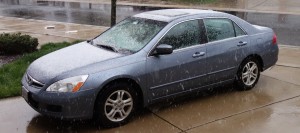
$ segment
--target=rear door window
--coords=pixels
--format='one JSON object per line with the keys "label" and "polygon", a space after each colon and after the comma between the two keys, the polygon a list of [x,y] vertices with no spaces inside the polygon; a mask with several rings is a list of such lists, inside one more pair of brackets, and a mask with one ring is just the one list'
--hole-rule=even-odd
{"label": "rear door window", "polygon": [[211,42],[225,39],[235,37],[235,34],[234,27],[231,20],[224,18],[213,18],[209,19],[204,19],[204,23],[206,28],[208,41]]}

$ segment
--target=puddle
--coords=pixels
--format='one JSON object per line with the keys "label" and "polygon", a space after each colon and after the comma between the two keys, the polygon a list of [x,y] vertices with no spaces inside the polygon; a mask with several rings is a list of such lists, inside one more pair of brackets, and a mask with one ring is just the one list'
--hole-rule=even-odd
{"label": "puddle", "polygon": [[75,34],[79,31],[75,30],[72,30],[74,31],[67,31],[64,33],[69,34]]}
{"label": "puddle", "polygon": [[48,25],[50,26],[45,26],[45,29],[55,29],[55,26],[53,25]]}
{"label": "puddle", "polygon": [[[17,17],[31,19],[45,20],[63,22],[94,25],[106,26],[110,26],[110,5],[89,3],[71,2],[45,1],[19,0],[0,0],[0,16],[4,16]],[[274,29],[278,37],[278,40],[280,44],[300,46],[300,39],[298,36],[300,33],[300,15],[277,14],[267,13],[240,12],[239,12],[226,12],[235,15],[253,24],[255,24],[270,27]],[[117,22],[118,22],[130,16],[143,12],[153,10],[162,9],[164,8],[150,7],[124,6],[117,6]]]}

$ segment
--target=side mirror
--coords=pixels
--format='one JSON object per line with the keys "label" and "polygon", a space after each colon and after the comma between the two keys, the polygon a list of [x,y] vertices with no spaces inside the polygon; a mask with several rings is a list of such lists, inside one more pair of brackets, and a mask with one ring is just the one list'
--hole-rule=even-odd
{"label": "side mirror", "polygon": [[162,45],[157,46],[154,52],[154,55],[165,55],[173,53],[173,47],[170,45],[164,44],[160,44]]}

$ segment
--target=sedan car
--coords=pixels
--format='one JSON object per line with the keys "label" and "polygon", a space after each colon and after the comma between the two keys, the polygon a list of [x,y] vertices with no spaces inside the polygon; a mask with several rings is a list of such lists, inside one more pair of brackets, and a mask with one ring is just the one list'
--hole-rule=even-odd
{"label": "sedan car", "polygon": [[239,90],[248,90],[254,87],[259,79],[260,73],[274,65],[278,58],[278,52],[277,37],[272,29],[251,24],[239,18],[229,14],[210,10],[178,9],[167,9],[141,13],[123,20],[94,39],[76,44],[41,57],[32,63],[27,70],[22,80],[22,95],[32,108],[44,115],[69,119],[84,119],[95,118],[100,125],[106,127],[112,127],[124,124],[130,120],[138,110],[149,105],[165,99],[186,95],[209,88],[227,84],[234,83]]}

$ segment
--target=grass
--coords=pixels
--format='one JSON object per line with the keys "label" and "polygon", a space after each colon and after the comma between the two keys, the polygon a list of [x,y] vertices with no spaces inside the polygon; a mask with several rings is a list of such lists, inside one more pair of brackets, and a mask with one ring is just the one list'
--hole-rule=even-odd
{"label": "grass", "polygon": [[0,99],[15,96],[19,96],[21,93],[21,80],[27,68],[31,63],[32,62],[38,58],[49,53],[57,50],[71,45],[77,42],[79,41],[74,42],[72,43],[65,42],[59,43],[49,43],[41,47],[41,49],[35,52],[26,54],[24,55],[20,58],[10,63],[6,64],[1,67],[0,68]]}

